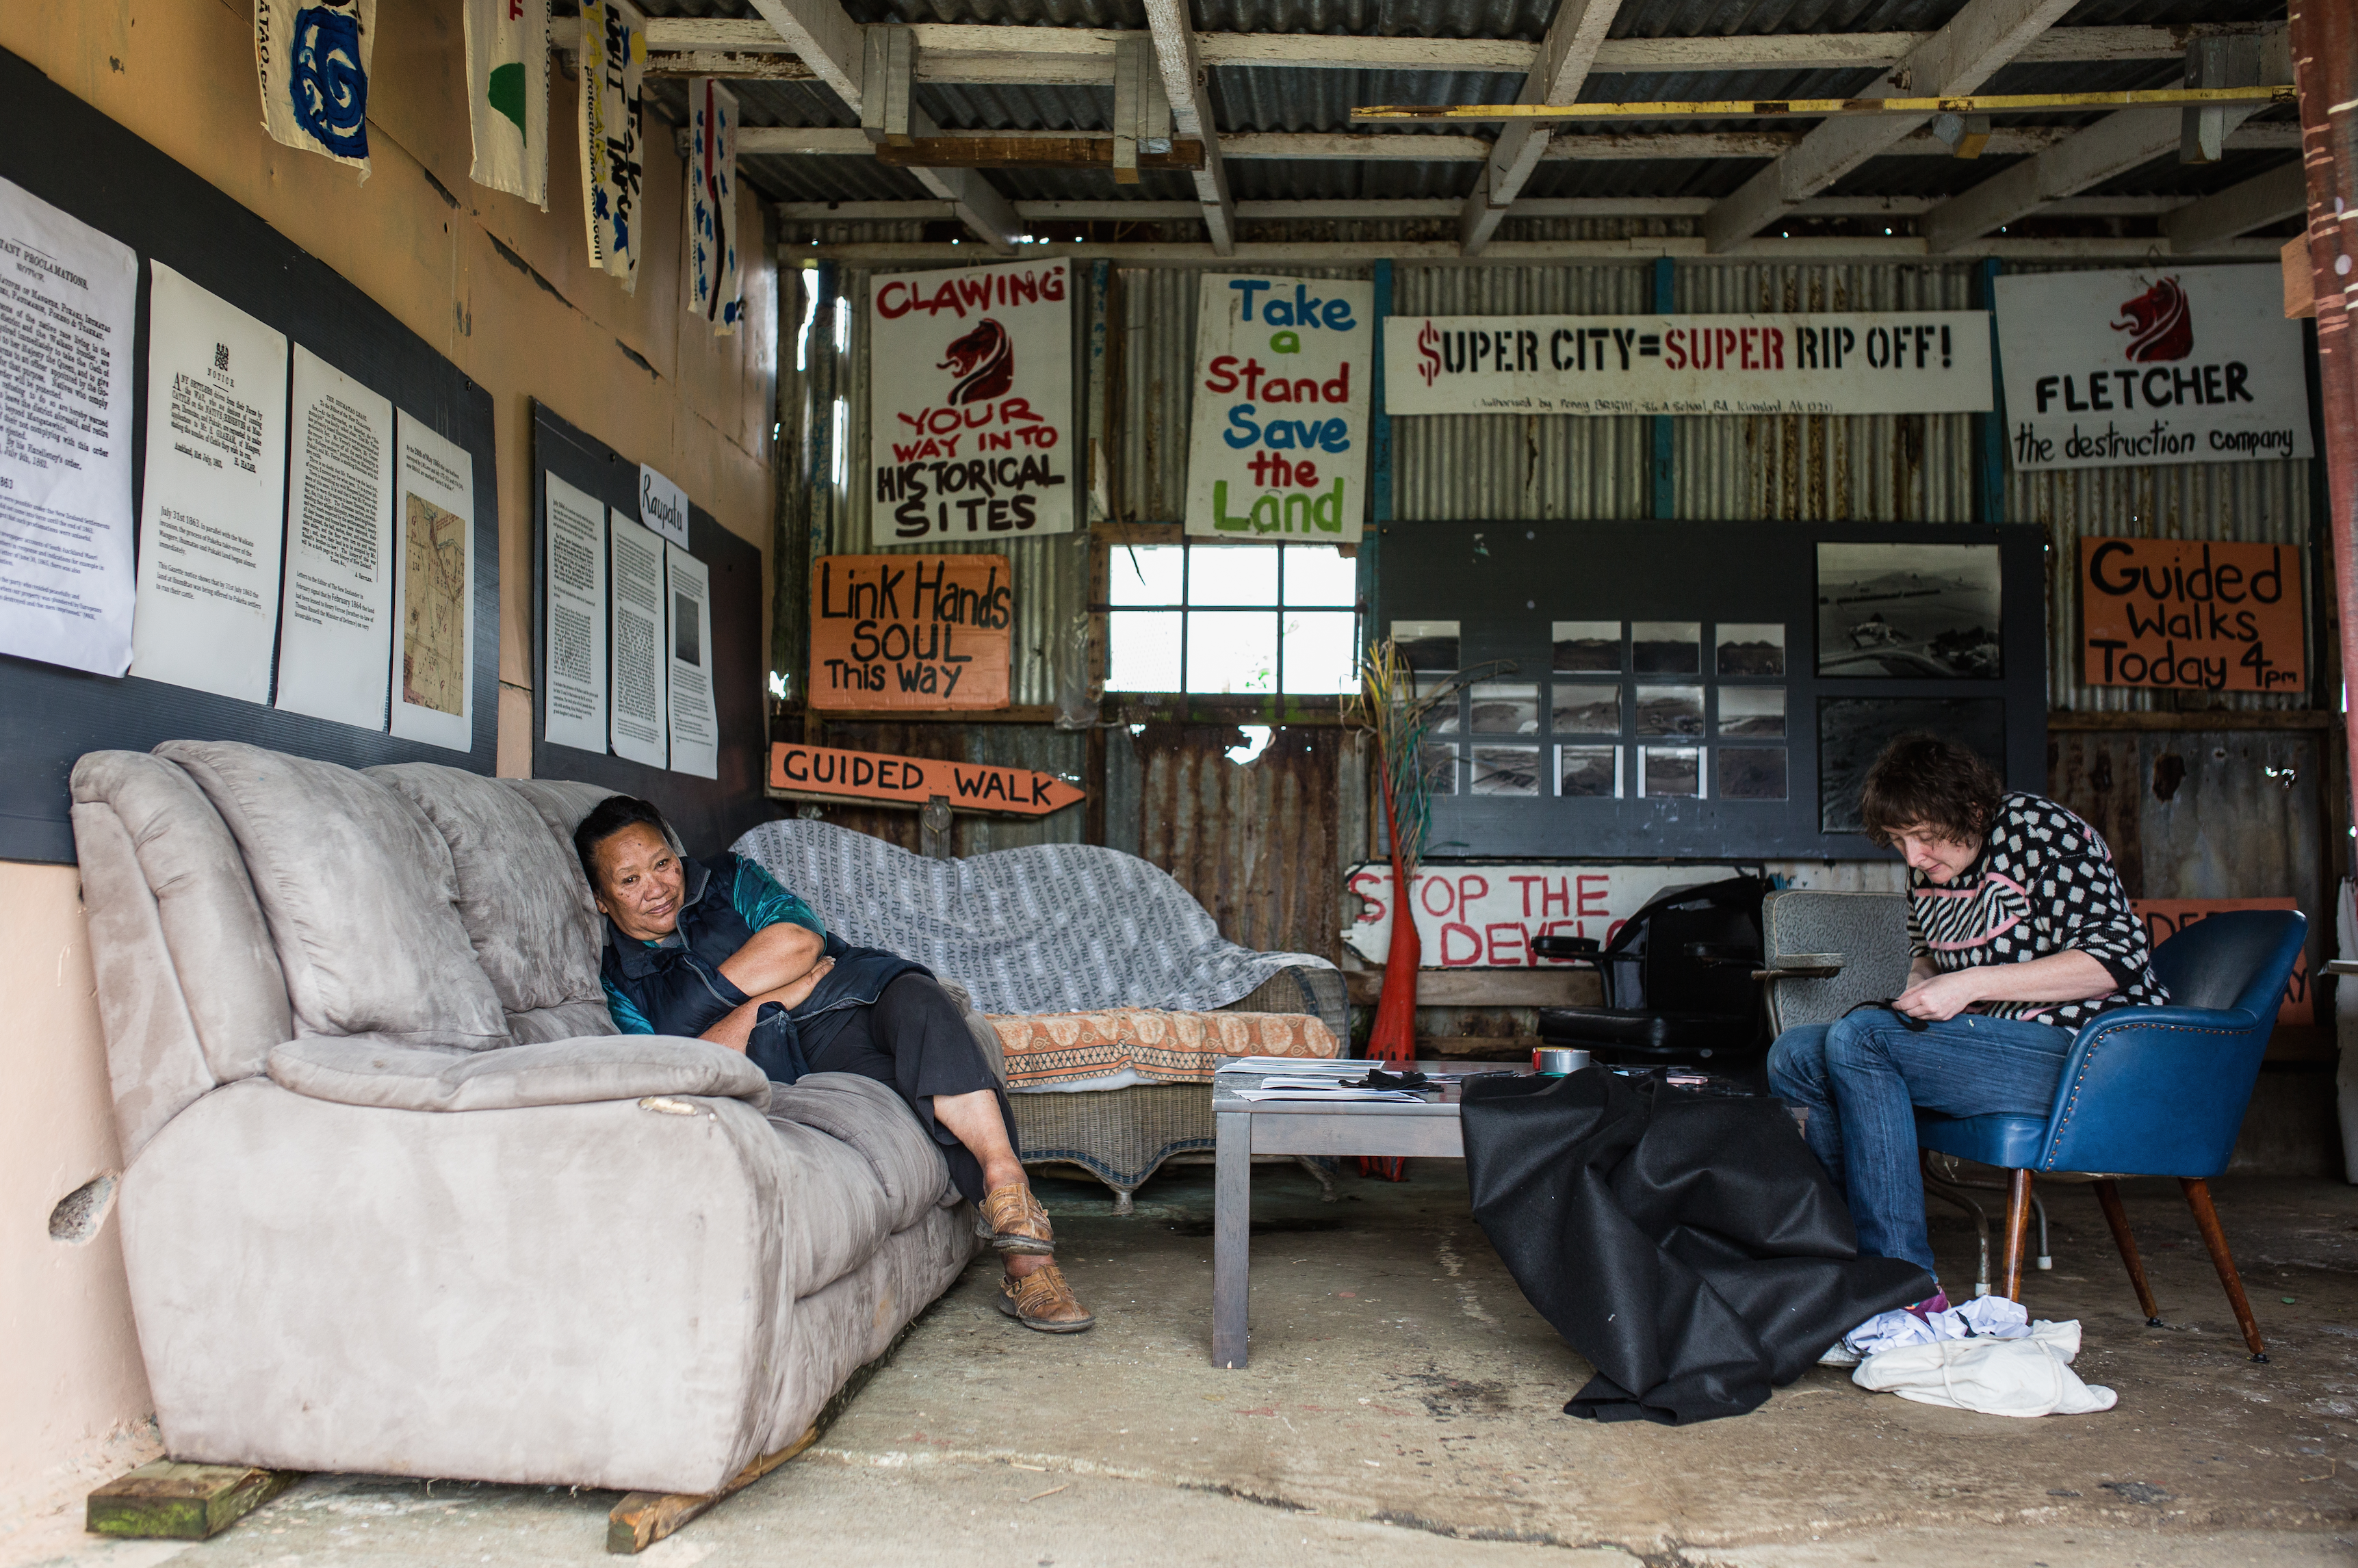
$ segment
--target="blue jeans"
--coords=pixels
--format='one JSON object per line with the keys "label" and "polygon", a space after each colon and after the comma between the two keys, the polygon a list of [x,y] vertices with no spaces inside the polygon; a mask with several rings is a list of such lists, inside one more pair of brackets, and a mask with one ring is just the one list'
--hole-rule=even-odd
{"label": "blue jeans", "polygon": [[1927,1231],[1914,1107],[1961,1118],[1995,1113],[2047,1117],[2075,1034],[2057,1026],[1965,1013],[1911,1032],[1887,1009],[1855,1011],[1832,1024],[1797,1027],[1779,1035],[1768,1063],[1774,1093],[1808,1109],[1804,1139],[1848,1200],[1862,1251],[1914,1262],[1938,1277]]}

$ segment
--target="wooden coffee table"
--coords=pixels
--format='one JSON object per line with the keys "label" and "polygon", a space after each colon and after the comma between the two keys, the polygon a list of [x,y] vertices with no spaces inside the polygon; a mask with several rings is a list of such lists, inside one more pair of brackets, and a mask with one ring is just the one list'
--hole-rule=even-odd
{"label": "wooden coffee table", "polygon": [[[1236,1091],[1257,1087],[1264,1074],[1217,1069],[1212,1095],[1217,1131],[1213,1330],[1213,1362],[1217,1367],[1234,1368],[1247,1366],[1251,1155],[1269,1153],[1463,1159],[1464,1150],[1459,1116],[1460,1084],[1446,1084],[1427,1092],[1422,1103],[1294,1100],[1246,1101]],[[1420,1062],[1406,1065],[1432,1074],[1495,1071],[1495,1065],[1455,1061]],[[1394,1071],[1402,1065],[1372,1063]]]}

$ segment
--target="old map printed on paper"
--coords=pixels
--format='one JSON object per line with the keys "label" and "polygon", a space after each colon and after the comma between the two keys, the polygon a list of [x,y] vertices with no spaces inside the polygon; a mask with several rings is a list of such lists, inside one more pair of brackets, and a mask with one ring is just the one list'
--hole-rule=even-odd
{"label": "old map printed on paper", "polygon": [[464,713],[466,670],[467,559],[468,529],[464,519],[415,493],[405,494],[405,615],[403,654],[404,701],[453,715]]}

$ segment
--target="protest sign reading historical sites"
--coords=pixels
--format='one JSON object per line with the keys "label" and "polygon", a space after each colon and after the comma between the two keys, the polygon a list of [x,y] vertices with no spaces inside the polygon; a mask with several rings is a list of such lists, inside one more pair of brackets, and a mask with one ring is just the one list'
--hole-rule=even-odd
{"label": "protest sign reading historical sites", "polygon": [[874,280],[868,318],[871,374],[870,432],[873,537],[882,544],[990,535],[1020,536],[1068,532],[1074,527],[1073,491],[1071,299],[1069,263],[1055,261],[885,276]]}
{"label": "protest sign reading historical sites", "polygon": [[2273,544],[2091,537],[2080,541],[2084,680],[2093,685],[2254,691],[2301,691],[2307,684],[2300,548]]}
{"label": "protest sign reading historical sites", "polygon": [[1987,315],[1974,310],[1801,315],[1392,317],[1383,324],[1388,415],[1509,413],[1599,416],[1984,412],[1993,405]]}
{"label": "protest sign reading historical sites", "polygon": [[2281,271],[2263,266],[2191,266],[2168,274],[2129,270],[2005,276],[1995,280],[2009,451],[2017,470],[2061,469],[2157,462],[2198,462],[2309,457],[2312,451],[2301,327],[2281,316]]}
{"label": "protest sign reading historical sites", "polygon": [[1185,529],[1192,535],[1245,540],[1357,543],[1362,533],[1374,287],[1370,283],[1212,276],[1202,279]]}
{"label": "protest sign reading historical sites", "polygon": [[811,703],[817,708],[997,708],[1008,704],[1012,583],[1007,556],[960,554],[937,556],[836,556],[820,557],[813,577],[811,623]]}

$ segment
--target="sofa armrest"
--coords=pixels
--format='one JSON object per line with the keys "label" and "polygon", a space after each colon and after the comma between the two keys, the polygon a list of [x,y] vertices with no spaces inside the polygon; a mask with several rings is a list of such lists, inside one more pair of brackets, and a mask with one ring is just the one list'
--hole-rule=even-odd
{"label": "sofa armrest", "polygon": [[274,1048],[267,1061],[268,1076],[285,1089],[315,1099],[357,1106],[422,1111],[465,1111],[591,1103],[655,1097],[698,1096],[742,1098],[759,1108],[768,1105],[769,1081],[742,1054],[704,1041],[659,1035],[618,1035],[579,1038],[476,1052],[392,1043],[377,1035],[301,1037]]}
{"label": "sofa armrest", "polygon": [[1221,1011],[1304,1013],[1318,1017],[1335,1036],[1347,1054],[1350,1047],[1349,1009],[1344,975],[1336,968],[1295,965],[1278,970],[1244,997],[1222,1006]]}

